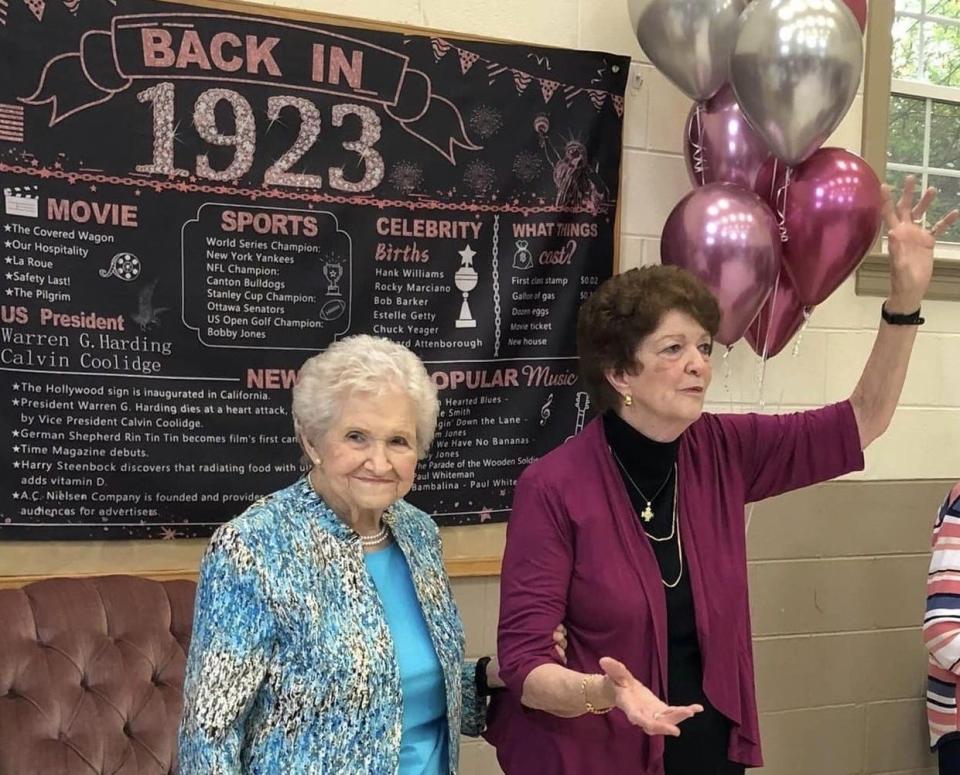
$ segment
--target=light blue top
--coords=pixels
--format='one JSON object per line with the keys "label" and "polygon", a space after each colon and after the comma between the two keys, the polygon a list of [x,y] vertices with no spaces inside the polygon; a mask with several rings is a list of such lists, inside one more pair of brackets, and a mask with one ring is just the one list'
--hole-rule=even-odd
{"label": "light blue top", "polygon": [[448,769],[446,703],[443,673],[431,639],[404,555],[397,544],[391,544],[387,549],[365,555],[365,561],[383,605],[385,615],[394,643],[400,675],[403,712],[399,775],[446,775]]}

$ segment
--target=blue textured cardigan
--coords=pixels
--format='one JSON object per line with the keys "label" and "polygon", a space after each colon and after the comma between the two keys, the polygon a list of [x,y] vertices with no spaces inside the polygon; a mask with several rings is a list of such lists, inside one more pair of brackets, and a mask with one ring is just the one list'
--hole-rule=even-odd
{"label": "blue textured cardigan", "polygon": [[[304,477],[251,506],[245,513],[216,530],[204,558],[198,587],[193,637],[186,671],[179,762],[181,775],[322,773],[332,775],[370,773],[384,775],[398,771],[402,718],[401,682],[391,635],[359,541],[314,492]],[[405,557],[445,678],[451,774],[457,771],[460,733],[477,736],[483,729],[486,703],[476,696],[473,678],[475,664],[464,662],[464,632],[442,561],[438,529],[430,516],[400,500],[383,517]]]}

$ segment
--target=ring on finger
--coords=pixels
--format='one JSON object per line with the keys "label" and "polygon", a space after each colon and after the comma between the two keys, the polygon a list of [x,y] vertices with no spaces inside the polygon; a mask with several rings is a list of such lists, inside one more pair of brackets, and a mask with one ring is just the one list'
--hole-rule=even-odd
{"label": "ring on finger", "polygon": [[655,720],[659,720],[663,714],[663,711],[658,711],[653,714],[653,719]]}

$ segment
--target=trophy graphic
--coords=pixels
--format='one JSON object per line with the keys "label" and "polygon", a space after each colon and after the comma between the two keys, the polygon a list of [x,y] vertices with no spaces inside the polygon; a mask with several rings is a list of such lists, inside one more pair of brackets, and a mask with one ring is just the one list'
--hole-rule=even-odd
{"label": "trophy graphic", "polygon": [[343,273],[343,266],[338,262],[329,262],[324,264],[323,270],[323,274],[328,283],[327,296],[337,297],[342,296],[338,283]]}
{"label": "trophy graphic", "polygon": [[475,328],[477,324],[471,313],[468,301],[468,294],[477,287],[478,279],[478,273],[473,267],[473,258],[476,254],[468,244],[463,250],[459,251],[462,261],[461,267],[456,272],[454,278],[456,288],[462,293],[463,299],[459,317],[456,321],[455,328]]}

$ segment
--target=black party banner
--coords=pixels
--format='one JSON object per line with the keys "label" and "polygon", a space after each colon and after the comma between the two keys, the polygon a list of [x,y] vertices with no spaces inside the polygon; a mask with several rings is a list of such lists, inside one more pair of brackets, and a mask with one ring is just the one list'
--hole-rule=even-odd
{"label": "black party banner", "polygon": [[0,0],[0,170],[3,279],[0,290],[0,539],[66,539],[203,536],[260,496],[291,482],[301,470],[288,397],[301,362],[343,336],[367,332],[403,342],[423,358],[442,398],[438,437],[409,498],[446,526],[507,519],[513,483],[523,467],[578,431],[590,409],[576,372],[575,325],[578,306],[613,270],[626,58],[349,25],[346,21],[238,4],[216,8],[132,0],[118,6],[104,0]]}

